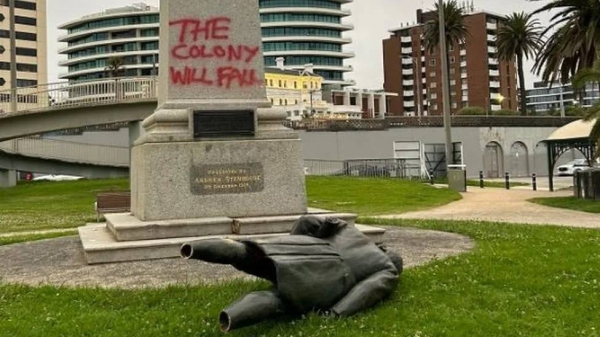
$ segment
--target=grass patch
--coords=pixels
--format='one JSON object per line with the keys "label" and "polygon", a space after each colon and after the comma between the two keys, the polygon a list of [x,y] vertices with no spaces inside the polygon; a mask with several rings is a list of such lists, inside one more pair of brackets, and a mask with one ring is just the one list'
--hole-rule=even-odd
{"label": "grass patch", "polygon": [[389,178],[323,177],[319,176],[307,177],[307,187],[309,207],[327,209],[342,212],[353,212],[361,215],[375,215],[401,213],[425,209],[442,205],[461,199],[460,194],[451,190],[431,187],[417,181],[411,181]]}
{"label": "grass patch", "polygon": [[5,237],[0,237],[0,246],[14,244],[18,243],[38,241],[41,240],[57,238],[66,236],[77,235],[76,229],[71,231],[67,231],[63,232],[42,234],[26,235],[17,235]]}
{"label": "grass patch", "polygon": [[[93,207],[98,192],[113,190],[120,191],[129,189],[128,179],[113,179],[111,180],[91,180],[64,182],[39,182],[22,184],[12,189],[0,190],[0,233],[52,229],[75,228],[96,220],[96,214]],[[307,184],[310,207],[323,208],[344,212],[356,212],[362,214],[370,214],[399,213],[437,206],[460,199],[460,194],[444,189],[437,189],[415,182],[392,179],[321,177],[307,177]]]}
{"label": "grass patch", "polygon": [[[312,314],[302,318],[263,322],[256,326],[231,333],[231,336],[500,336],[597,336],[600,326],[597,317],[600,306],[597,295],[600,291],[600,231],[593,230],[468,222],[377,220],[378,224],[407,226],[448,231],[468,235],[476,241],[477,247],[473,252],[406,271],[397,291],[389,300],[373,309],[348,319],[332,320]],[[235,282],[216,286],[200,287],[173,287],[168,289],[131,291],[91,289],[69,289],[52,287],[36,288],[0,284],[0,336],[210,336],[222,336],[217,325],[218,312],[247,292],[267,288],[265,283]]]}
{"label": "grass patch", "polygon": [[0,190],[0,233],[46,229],[74,228],[83,225],[87,222],[95,221],[96,216],[93,206],[98,192],[110,190],[120,191],[129,189],[129,183],[127,179],[111,179],[109,180],[88,180],[65,182],[33,182],[21,184],[14,188]]}
{"label": "grass patch", "polygon": [[583,199],[579,199],[574,197],[554,197],[550,198],[538,198],[527,200],[529,201],[538,204],[546,206],[565,209],[569,209],[579,211],[591,213],[600,213],[600,202],[596,201]]}

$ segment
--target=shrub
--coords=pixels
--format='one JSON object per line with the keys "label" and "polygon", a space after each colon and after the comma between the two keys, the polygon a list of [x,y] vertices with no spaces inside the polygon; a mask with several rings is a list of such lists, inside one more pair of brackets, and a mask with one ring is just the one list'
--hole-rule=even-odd
{"label": "shrub", "polygon": [[457,115],[470,116],[485,116],[486,114],[486,110],[480,107],[465,107],[458,112]]}

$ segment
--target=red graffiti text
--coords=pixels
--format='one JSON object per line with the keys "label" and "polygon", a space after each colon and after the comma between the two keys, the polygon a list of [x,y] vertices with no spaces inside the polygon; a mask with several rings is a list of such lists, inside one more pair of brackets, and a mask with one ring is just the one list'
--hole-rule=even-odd
{"label": "red graffiti text", "polygon": [[184,86],[198,85],[230,89],[234,87],[246,87],[262,85],[263,81],[258,78],[257,70],[253,68],[251,62],[255,62],[260,56],[260,46],[234,43],[230,36],[232,32],[231,25],[232,19],[225,17],[214,17],[206,19],[200,19],[186,18],[169,22],[170,29],[176,29],[177,39],[170,51],[174,66],[169,67],[170,84]]}

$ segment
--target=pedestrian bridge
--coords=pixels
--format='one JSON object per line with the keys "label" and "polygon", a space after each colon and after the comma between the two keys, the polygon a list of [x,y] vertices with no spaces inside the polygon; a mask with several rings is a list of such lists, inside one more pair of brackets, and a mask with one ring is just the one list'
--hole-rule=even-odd
{"label": "pedestrian bridge", "polygon": [[156,108],[157,102],[157,79],[153,77],[121,78],[74,82],[63,82],[20,88],[14,90],[0,91],[0,141],[3,141],[60,130],[81,128],[90,126],[139,121],[151,115]]}

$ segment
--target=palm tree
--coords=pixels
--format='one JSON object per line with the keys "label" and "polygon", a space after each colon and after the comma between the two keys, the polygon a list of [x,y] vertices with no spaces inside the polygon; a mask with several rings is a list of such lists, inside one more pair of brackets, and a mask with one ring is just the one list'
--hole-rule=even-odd
{"label": "palm tree", "polygon": [[516,13],[506,16],[498,31],[497,40],[499,59],[510,62],[516,57],[517,61],[520,92],[520,107],[521,115],[525,116],[527,113],[526,88],[523,61],[535,56],[543,44],[541,36],[542,27],[539,24],[539,20],[533,18],[528,14],[523,12]]}
{"label": "palm tree", "polygon": [[[443,6],[445,23],[446,41],[447,46],[446,50],[450,50],[450,46],[456,46],[462,43],[464,43],[468,33],[464,18],[465,12],[465,8],[460,6],[456,0],[451,0],[444,3]],[[424,46],[430,54],[434,52],[435,48],[439,46],[440,38],[439,3],[435,3],[435,14],[434,19],[426,23],[423,33]],[[450,86],[449,82],[451,77],[449,73],[447,75],[448,82],[446,85]],[[448,58],[449,54],[444,56]],[[450,69],[448,66],[448,73]]]}
{"label": "palm tree", "polygon": [[565,83],[572,76],[582,69],[591,68],[598,55],[596,46],[600,41],[600,1],[594,0],[551,0],[548,4],[535,11],[532,15],[548,11],[555,11],[549,26],[544,30],[543,35],[553,32],[545,43],[535,62],[534,70],[537,75],[541,75],[543,81],[552,83],[559,78]]}
{"label": "palm tree", "polygon": [[116,78],[121,76],[124,70],[123,68],[124,64],[124,60],[122,57],[118,56],[107,58],[105,71],[110,75],[110,77]]}
{"label": "palm tree", "polygon": [[[465,13],[465,9],[458,4],[456,0],[451,0],[444,3],[444,13],[446,37],[448,47],[464,43],[468,33],[464,18]],[[439,4],[436,2],[434,12],[436,13],[434,19],[426,23],[423,34],[424,44],[425,48],[431,53],[439,44],[440,33],[439,28]]]}
{"label": "palm tree", "polygon": [[110,77],[115,78],[114,83],[115,100],[121,100],[121,92],[119,84],[119,78],[123,73],[124,59],[119,56],[115,56],[107,59],[105,71],[109,74]]}

